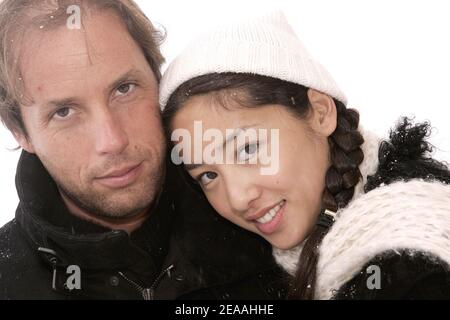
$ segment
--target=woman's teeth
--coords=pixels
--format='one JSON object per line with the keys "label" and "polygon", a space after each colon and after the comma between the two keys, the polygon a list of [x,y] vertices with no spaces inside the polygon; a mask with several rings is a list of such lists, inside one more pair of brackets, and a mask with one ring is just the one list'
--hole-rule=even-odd
{"label": "woman's teeth", "polygon": [[284,200],[282,200],[279,204],[270,210],[269,211],[269,212],[262,217],[258,219],[256,219],[257,222],[262,224],[270,222],[276,215],[281,208],[282,208],[286,201]]}

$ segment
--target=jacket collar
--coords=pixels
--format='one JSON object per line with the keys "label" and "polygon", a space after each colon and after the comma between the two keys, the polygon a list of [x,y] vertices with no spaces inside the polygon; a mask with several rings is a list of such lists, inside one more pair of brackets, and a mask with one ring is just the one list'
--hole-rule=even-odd
{"label": "jacket collar", "polygon": [[[74,264],[87,269],[121,269],[131,267],[150,272],[156,272],[157,264],[155,260],[164,258],[157,256],[166,253],[158,248],[167,247],[168,237],[172,212],[164,194],[161,198],[158,205],[144,224],[130,236],[125,231],[111,230],[80,219],[69,213],[61,198],[54,182],[38,158],[34,155],[23,151],[19,161],[16,176],[16,185],[20,201],[16,214],[16,219],[28,237],[32,246],[36,250],[41,247],[49,249],[55,252],[60,265]],[[43,254],[44,260],[52,260],[47,254]],[[154,239],[153,243],[148,238]]]}
{"label": "jacket collar", "polygon": [[[271,246],[261,238],[234,225],[219,216],[204,198],[183,186],[172,165],[168,163],[166,186],[157,207],[143,226],[129,237],[125,232],[106,229],[78,219],[70,214],[64,204],[53,180],[36,156],[23,151],[17,168],[16,181],[20,202],[15,217],[28,237],[32,246],[36,251],[40,247],[48,248],[56,252],[58,259],[58,265],[65,266],[75,264],[82,268],[116,270],[127,268],[135,270],[137,274],[148,275],[151,280],[163,270],[173,265],[172,278],[181,278],[185,281],[178,281],[178,288],[173,281],[166,282],[170,277],[163,276],[161,286],[167,286],[172,295],[163,298],[175,298],[184,293],[214,285],[227,284],[264,271],[278,269],[271,253]],[[149,250],[156,250],[165,257],[162,267],[158,267],[156,271]],[[134,237],[151,246],[147,252],[135,244]],[[43,253],[44,260],[51,264],[53,256]],[[62,215],[65,219],[56,219]]]}

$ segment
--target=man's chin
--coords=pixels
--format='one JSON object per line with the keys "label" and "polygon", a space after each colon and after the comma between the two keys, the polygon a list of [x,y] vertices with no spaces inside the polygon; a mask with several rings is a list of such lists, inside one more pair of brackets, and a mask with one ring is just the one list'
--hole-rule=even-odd
{"label": "man's chin", "polygon": [[150,210],[151,204],[147,204],[149,205],[137,208],[132,208],[124,207],[119,209],[115,208],[116,212],[108,208],[106,208],[99,210],[94,214],[93,214],[96,218],[113,223],[127,223],[143,217],[143,216],[147,216]]}
{"label": "man's chin", "polygon": [[85,210],[97,216],[105,219],[118,220],[127,220],[135,218],[142,214],[143,211],[148,211],[154,202],[155,196],[154,194],[147,194],[149,195],[142,196],[138,198],[134,197],[118,197],[104,198],[100,204],[99,202],[95,203],[91,202],[91,205],[84,206]]}
{"label": "man's chin", "polygon": [[155,192],[151,192],[145,193],[137,191],[129,191],[123,194],[119,194],[115,193],[107,196],[104,192],[91,192],[87,194],[76,194],[70,193],[60,187],[61,195],[69,210],[70,211],[75,214],[99,219],[113,221],[124,220],[132,220],[144,214],[152,205],[156,197]]}

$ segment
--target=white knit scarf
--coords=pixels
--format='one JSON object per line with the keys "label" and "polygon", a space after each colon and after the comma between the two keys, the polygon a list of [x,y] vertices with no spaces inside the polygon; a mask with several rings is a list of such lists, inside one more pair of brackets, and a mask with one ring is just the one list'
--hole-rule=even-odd
{"label": "white knit scarf", "polygon": [[[381,139],[374,134],[360,127],[359,130],[363,136],[365,141],[361,147],[365,158],[359,167],[364,179],[355,186],[355,194],[347,206],[337,212],[336,221],[324,238],[319,249],[319,259],[317,267],[316,299],[330,299],[339,288],[354,277],[362,268],[366,264],[376,256],[389,250],[400,251],[406,250],[412,254],[422,252],[441,259],[450,265],[450,186],[437,181],[427,182],[420,179],[414,179],[407,182],[399,181],[387,185],[383,185],[367,193],[363,193],[363,187],[367,181],[367,176],[375,173],[378,165],[378,149]],[[294,275],[302,246],[302,244],[292,249],[284,250],[274,248],[273,253],[276,260],[286,271]]]}

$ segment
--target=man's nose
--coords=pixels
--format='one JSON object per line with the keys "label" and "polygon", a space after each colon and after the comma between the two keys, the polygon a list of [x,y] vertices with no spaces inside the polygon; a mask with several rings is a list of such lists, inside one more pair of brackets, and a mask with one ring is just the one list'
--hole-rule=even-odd
{"label": "man's nose", "polygon": [[226,188],[229,202],[231,207],[233,211],[241,215],[246,213],[254,206],[254,202],[260,197],[262,192],[261,188],[250,175],[233,173],[226,181]]}
{"label": "man's nose", "polygon": [[100,154],[119,154],[123,152],[129,144],[128,136],[126,132],[123,127],[123,125],[117,115],[115,115],[109,110],[105,110],[97,112],[94,123],[95,141],[95,145],[96,151]]}

